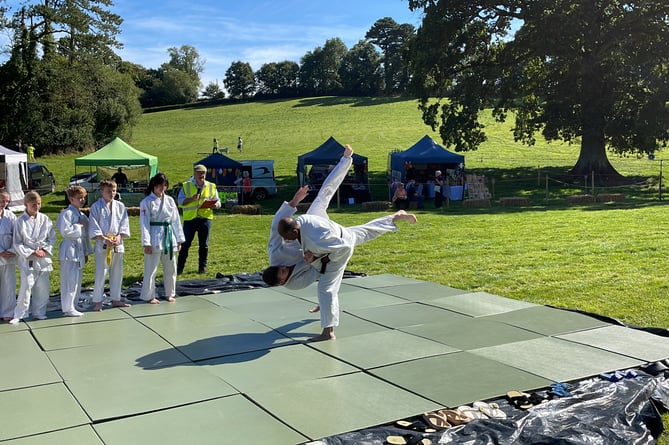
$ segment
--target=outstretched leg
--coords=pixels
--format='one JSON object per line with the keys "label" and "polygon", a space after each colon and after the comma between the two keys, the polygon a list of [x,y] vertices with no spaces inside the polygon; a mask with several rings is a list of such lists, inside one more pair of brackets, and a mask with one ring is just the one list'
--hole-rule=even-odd
{"label": "outstretched leg", "polygon": [[310,206],[306,213],[309,214],[327,217],[327,209],[330,201],[346,176],[352,163],[353,148],[347,143],[344,154],[340,161],[330,173],[322,185],[316,198]]}

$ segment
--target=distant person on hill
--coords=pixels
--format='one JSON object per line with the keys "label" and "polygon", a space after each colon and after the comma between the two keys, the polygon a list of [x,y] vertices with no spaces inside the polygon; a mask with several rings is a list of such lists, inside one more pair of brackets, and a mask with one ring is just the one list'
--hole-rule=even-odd
{"label": "distant person on hill", "polygon": [[220,152],[219,151],[219,144],[217,138],[213,138],[213,143],[212,154]]}
{"label": "distant person on hill", "polygon": [[243,151],[243,141],[241,136],[238,137],[237,148],[240,153]]}
{"label": "distant person on hill", "polygon": [[27,148],[27,156],[29,161],[35,161],[35,147],[31,144],[29,144]]}

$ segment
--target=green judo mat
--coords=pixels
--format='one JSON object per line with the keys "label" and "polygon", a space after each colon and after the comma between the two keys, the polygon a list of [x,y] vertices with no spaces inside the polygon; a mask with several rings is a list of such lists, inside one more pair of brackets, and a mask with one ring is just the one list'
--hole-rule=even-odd
{"label": "green judo mat", "polygon": [[146,444],[150,443],[297,444],[390,422],[440,408],[502,397],[510,390],[535,391],[557,381],[573,381],[606,372],[630,368],[669,357],[669,339],[579,313],[541,306],[480,292],[469,292],[389,274],[345,279],[340,292],[341,317],[336,341],[308,343],[306,339],[320,332],[318,314],[308,313],[316,301],[316,285],[296,292],[280,287],[180,297],[173,305],[164,301],[157,305],[136,303],[127,308],[106,308],[101,312],[87,312],[82,318],[65,318],[58,312],[49,313],[49,320],[0,325],[0,419],[0,440],[10,444]]}

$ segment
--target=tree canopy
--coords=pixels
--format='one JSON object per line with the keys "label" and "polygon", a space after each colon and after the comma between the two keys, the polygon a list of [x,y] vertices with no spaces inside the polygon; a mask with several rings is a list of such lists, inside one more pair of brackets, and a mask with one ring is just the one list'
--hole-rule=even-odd
{"label": "tree canopy", "polygon": [[424,8],[424,21],[412,46],[413,86],[419,96],[424,122],[439,129],[443,142],[458,151],[475,150],[485,139],[484,127],[478,120],[481,110],[492,107],[496,119],[503,120],[512,112],[515,117],[514,138],[530,145],[538,132],[548,140],[562,140],[581,144],[579,158],[572,170],[575,174],[595,173],[610,177],[617,174],[608,160],[607,148],[620,153],[651,154],[669,139],[669,75],[669,4],[663,0],[632,2],[613,0],[512,0],[492,2],[485,0],[409,0],[410,9]]}
{"label": "tree canopy", "polygon": [[130,76],[119,71],[120,59],[114,53],[114,49],[121,47],[117,40],[121,18],[107,10],[111,0],[82,0],[75,2],[64,0],[45,0],[41,2],[25,2],[6,24],[12,36],[11,52],[8,61],[0,67],[0,109],[4,110],[0,118],[0,140],[11,146],[20,142],[30,143],[39,147],[41,153],[50,153],[73,148],[82,149],[101,143],[129,130],[141,112],[137,98],[138,92]]}

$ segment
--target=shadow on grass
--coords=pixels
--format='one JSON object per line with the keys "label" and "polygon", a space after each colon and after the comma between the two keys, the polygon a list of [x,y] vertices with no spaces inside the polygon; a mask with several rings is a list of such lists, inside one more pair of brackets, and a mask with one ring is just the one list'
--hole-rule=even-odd
{"label": "shadow on grass", "polygon": [[294,107],[330,106],[343,105],[349,105],[357,107],[367,106],[371,106],[410,101],[416,101],[416,98],[402,96],[394,97],[349,97],[329,96],[327,97],[323,97],[305,98],[299,101]]}

